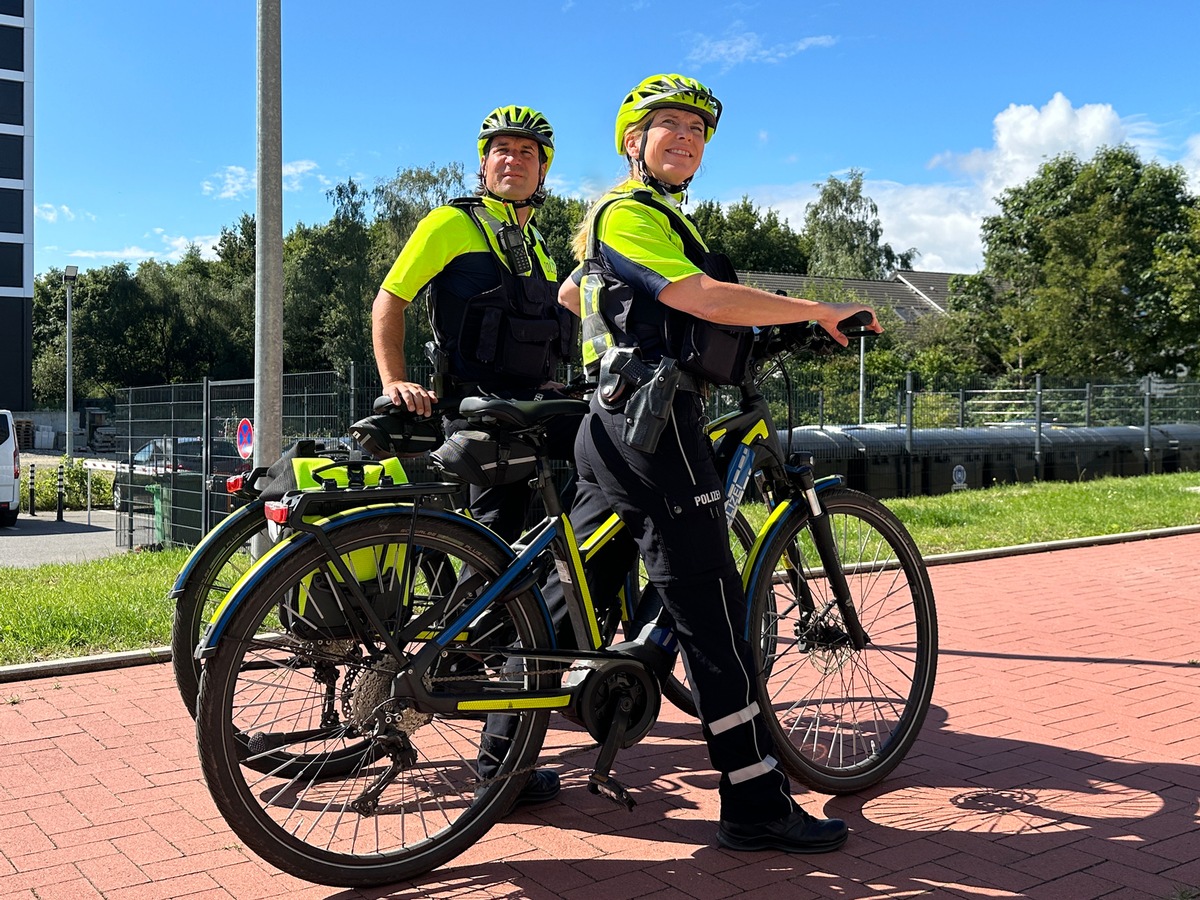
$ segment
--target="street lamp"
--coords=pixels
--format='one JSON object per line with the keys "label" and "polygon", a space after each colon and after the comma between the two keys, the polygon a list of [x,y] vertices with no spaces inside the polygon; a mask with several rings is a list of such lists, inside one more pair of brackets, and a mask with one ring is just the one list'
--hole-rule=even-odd
{"label": "street lamp", "polygon": [[72,442],[73,430],[72,417],[73,396],[72,373],[72,297],[73,287],[78,275],[78,266],[65,266],[62,278],[66,289],[66,420],[65,451],[68,461],[72,455]]}

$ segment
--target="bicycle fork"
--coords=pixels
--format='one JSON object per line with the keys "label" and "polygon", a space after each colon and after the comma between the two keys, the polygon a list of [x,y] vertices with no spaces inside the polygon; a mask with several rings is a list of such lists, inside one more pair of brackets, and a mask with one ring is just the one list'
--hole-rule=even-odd
{"label": "bicycle fork", "polygon": [[[849,643],[854,650],[862,651],[871,640],[862,627],[841,562],[829,517],[821,503],[811,467],[801,466],[790,473],[793,481],[800,490],[808,506],[809,526],[818,555],[842,617]],[[796,568],[796,579],[803,582],[798,559],[790,558],[790,564]],[[810,591],[805,586],[801,594],[812,604]],[[789,547],[789,558],[795,552]]]}

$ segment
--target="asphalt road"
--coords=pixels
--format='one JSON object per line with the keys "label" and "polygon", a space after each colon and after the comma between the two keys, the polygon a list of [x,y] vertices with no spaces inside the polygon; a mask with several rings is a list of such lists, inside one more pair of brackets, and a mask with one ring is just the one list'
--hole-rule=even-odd
{"label": "asphalt road", "polygon": [[79,562],[101,558],[121,552],[123,548],[117,546],[116,515],[111,509],[94,509],[90,511],[65,511],[62,521],[58,521],[56,510],[40,511],[36,516],[20,515],[15,526],[0,529],[0,566],[26,567],[53,562]]}

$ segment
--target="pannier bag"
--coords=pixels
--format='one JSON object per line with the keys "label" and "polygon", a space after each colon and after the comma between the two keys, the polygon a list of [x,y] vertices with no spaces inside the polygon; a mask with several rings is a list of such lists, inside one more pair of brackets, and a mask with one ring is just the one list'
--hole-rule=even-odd
{"label": "pannier bag", "polygon": [[430,454],[430,459],[438,469],[448,477],[476,486],[487,487],[512,483],[531,478],[536,470],[537,452],[532,446],[509,434],[494,434],[477,430],[464,430],[455,433],[440,447]]}
{"label": "pannier bag", "polygon": [[[340,597],[346,595],[342,577],[335,569],[323,568],[311,573],[285,594],[279,606],[280,621],[288,631],[304,639],[345,637],[351,634]],[[349,486],[348,454],[343,451],[321,452],[312,440],[295,442],[268,470],[268,482],[259,497],[266,500],[278,499],[291,490],[321,490],[321,481],[332,481],[340,487]],[[405,552],[402,546],[391,546],[381,554],[375,546],[349,552],[343,557],[350,571],[382,619],[392,628],[401,626],[407,614],[395,588],[401,575]],[[378,485],[385,474],[395,484],[407,484],[407,476],[399,459],[391,458],[362,467],[363,480],[368,488]],[[371,502],[370,490],[365,490],[362,497],[364,506]]]}

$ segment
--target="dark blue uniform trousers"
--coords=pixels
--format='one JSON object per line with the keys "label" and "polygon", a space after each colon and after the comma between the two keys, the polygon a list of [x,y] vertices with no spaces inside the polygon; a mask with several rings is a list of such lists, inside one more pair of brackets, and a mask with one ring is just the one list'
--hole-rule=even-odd
{"label": "dark blue uniform trousers", "polygon": [[745,637],[746,599],[730,548],[724,513],[724,485],[715,465],[710,443],[702,428],[702,402],[699,394],[680,390],[674,397],[671,415],[654,454],[636,451],[624,442],[625,412],[604,410],[595,397],[575,443],[578,477],[576,507],[607,506],[621,517],[641,551],[647,574],[673,620],[700,713],[711,762],[720,775],[721,819],[748,824],[776,820],[795,810],[787,777],[776,764],[773,744],[758,706],[749,645]]}

